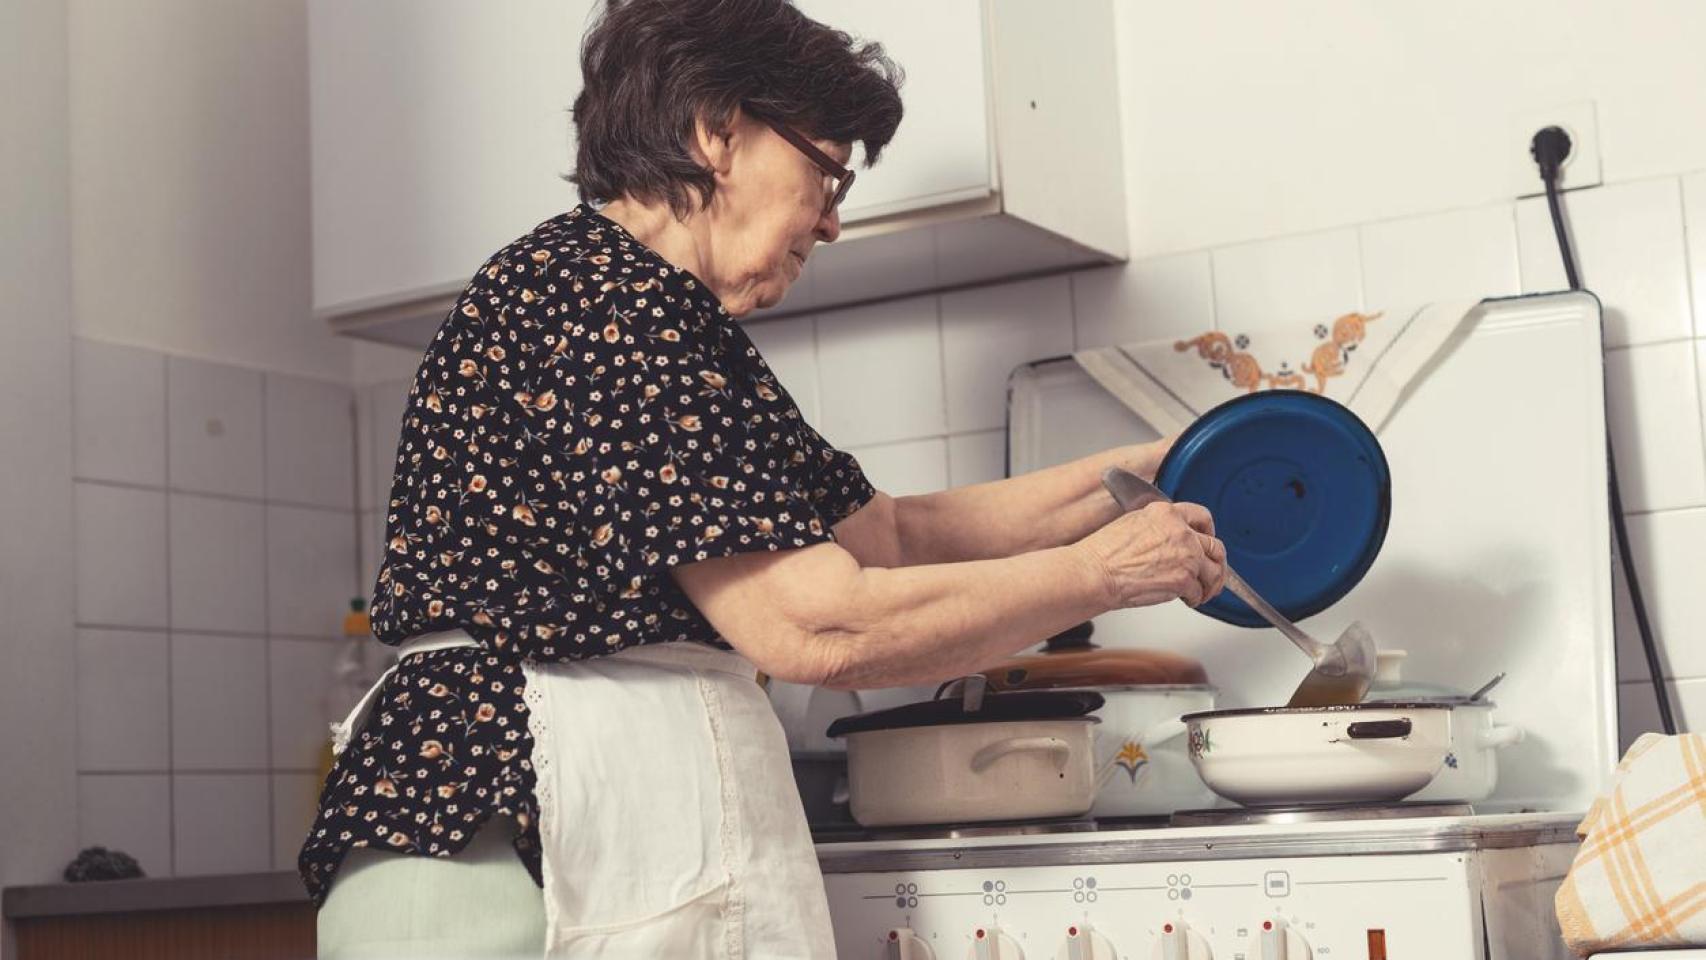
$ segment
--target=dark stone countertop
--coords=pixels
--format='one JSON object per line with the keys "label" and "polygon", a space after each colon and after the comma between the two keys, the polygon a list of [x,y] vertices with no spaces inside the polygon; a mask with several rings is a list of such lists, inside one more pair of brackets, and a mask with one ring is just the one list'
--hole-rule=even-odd
{"label": "dark stone countertop", "polygon": [[299,876],[293,870],[258,873],[33,885],[6,887],[0,897],[0,913],[13,920],[41,917],[217,907],[263,904],[310,903]]}

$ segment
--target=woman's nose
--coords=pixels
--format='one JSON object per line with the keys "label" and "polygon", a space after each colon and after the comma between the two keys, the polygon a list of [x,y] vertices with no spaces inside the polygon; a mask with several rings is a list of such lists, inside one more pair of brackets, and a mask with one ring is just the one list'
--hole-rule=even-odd
{"label": "woman's nose", "polygon": [[831,207],[818,221],[814,230],[814,235],[819,242],[826,243],[832,243],[840,236],[841,226],[838,207]]}

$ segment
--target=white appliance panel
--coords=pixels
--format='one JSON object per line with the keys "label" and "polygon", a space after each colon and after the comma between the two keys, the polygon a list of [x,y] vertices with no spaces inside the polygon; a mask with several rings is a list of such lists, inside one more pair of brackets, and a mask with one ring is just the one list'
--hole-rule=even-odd
{"label": "white appliance panel", "polygon": [[[1369,575],[1343,601],[1308,622],[1319,633],[1334,635],[1354,618],[1365,622],[1382,648],[1408,650],[1405,679],[1473,688],[1500,671],[1508,675],[1495,694],[1498,722],[1523,726],[1527,739],[1499,752],[1499,786],[1484,810],[1585,810],[1616,764],[1617,751],[1601,340],[1598,305],[1588,294],[1496,300],[1417,384],[1379,436],[1392,468],[1394,508],[1388,538]],[[1171,648],[1203,659],[1225,707],[1282,703],[1307,666],[1275,633],[1227,626],[1177,603],[1107,614],[1097,619],[1098,643]],[[1013,377],[1012,468],[1015,474],[1153,436],[1155,432],[1095,386],[1074,364],[1057,364]]]}
{"label": "white appliance panel", "polygon": [[[930,948],[936,960],[976,957],[977,932],[998,933],[1019,950],[1001,952],[1002,960],[1065,958],[1069,929],[1091,930],[1111,944],[1120,960],[1150,960],[1166,937],[1168,925],[1199,937],[1215,959],[1259,958],[1263,923],[1276,923],[1299,936],[1311,952],[1301,955],[1293,939],[1290,960],[1369,957],[1371,940],[1383,942],[1388,957],[1483,957],[1482,893],[1487,890],[1488,857],[1496,853],[1504,863],[1492,866],[1506,902],[1548,902],[1572,850],[1567,844],[1517,850],[1027,867],[828,875],[825,879],[834,910],[838,953],[845,960],[878,960],[889,955],[890,930],[908,930]],[[1568,954],[1532,935],[1513,952],[1496,949],[1491,958],[1549,958]],[[1490,922],[1521,929],[1521,923],[1501,917],[1498,904],[1489,904]],[[1115,960],[1096,952],[1093,960]]]}

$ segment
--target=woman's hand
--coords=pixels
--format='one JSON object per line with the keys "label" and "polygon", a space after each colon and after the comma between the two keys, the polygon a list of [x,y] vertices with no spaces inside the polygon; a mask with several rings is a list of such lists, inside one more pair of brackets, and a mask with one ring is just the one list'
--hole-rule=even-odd
{"label": "woman's hand", "polygon": [[1216,596],[1223,587],[1226,575],[1225,547],[1214,535],[1213,521],[1208,511],[1197,504],[1157,502],[1122,515],[1078,542],[1078,547],[1087,553],[1107,581],[1109,607],[1122,608],[1159,604],[1177,598],[1194,607]]}

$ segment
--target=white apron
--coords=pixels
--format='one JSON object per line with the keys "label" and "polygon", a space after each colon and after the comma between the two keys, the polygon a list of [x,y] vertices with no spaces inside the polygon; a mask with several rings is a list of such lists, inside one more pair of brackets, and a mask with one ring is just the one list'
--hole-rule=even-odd
{"label": "white apron", "polygon": [[[609,656],[561,664],[524,664],[541,837],[546,929],[545,957],[580,960],[661,956],[683,960],[811,960],[835,957],[824,887],[790,766],[784,734],[749,662],[737,655],[690,642],[632,648]],[[456,631],[423,637],[402,646],[399,656],[478,643]],[[373,696],[371,691],[335,734],[340,746],[361,723]]]}

